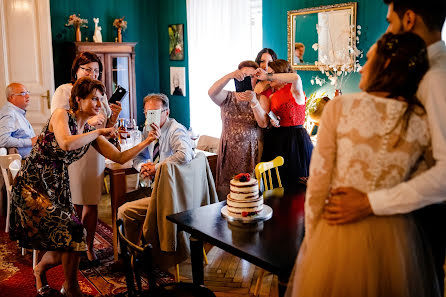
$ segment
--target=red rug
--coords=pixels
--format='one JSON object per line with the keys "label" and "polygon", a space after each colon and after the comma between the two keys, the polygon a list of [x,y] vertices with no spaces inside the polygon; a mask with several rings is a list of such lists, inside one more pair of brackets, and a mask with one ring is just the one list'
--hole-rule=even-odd
{"label": "red rug", "polygon": [[[113,263],[112,231],[111,227],[104,223],[99,222],[94,243],[97,254],[101,262],[100,267],[87,269],[79,272],[79,283],[83,292],[94,296],[125,296],[126,288],[124,273],[117,270]],[[4,232],[4,218],[0,220],[0,297],[21,297],[36,296],[36,292],[34,284],[34,279],[31,268],[32,264],[32,252],[22,257],[20,250],[15,242],[10,242],[8,234]],[[59,290],[64,281],[63,269],[60,265],[48,271],[47,276],[50,286]],[[169,283],[174,281],[173,275],[157,269],[157,284]]]}

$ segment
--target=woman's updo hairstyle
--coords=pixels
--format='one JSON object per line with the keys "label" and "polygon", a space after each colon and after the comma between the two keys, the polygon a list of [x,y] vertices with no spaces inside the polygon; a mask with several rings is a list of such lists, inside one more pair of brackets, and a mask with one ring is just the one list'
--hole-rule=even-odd
{"label": "woman's updo hairstyle", "polygon": [[389,98],[404,97],[409,104],[417,103],[415,96],[419,83],[429,67],[429,64],[427,56],[426,45],[422,38],[413,33],[406,33],[398,34],[386,33],[377,41],[376,52],[375,56],[372,62],[368,85],[365,92],[389,92]]}
{"label": "woman's updo hairstyle", "polygon": [[75,100],[77,96],[80,100],[85,99],[97,89],[103,96],[105,91],[105,88],[102,82],[98,80],[95,80],[87,76],[86,76],[77,80],[72,88],[71,95],[69,100],[70,108],[75,113],[79,108],[79,103]]}
{"label": "woman's updo hairstyle", "polygon": [[272,70],[273,68],[274,73],[293,73],[293,70],[290,63],[288,61],[281,59],[279,59],[269,63],[268,65]]}

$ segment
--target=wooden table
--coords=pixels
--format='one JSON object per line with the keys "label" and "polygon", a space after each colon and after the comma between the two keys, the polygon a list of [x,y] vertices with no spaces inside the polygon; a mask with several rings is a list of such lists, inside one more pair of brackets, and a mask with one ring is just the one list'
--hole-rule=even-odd
{"label": "wooden table", "polygon": [[167,216],[167,219],[177,224],[179,228],[191,234],[191,252],[193,283],[198,284],[204,284],[203,259],[202,247],[204,241],[216,246],[234,255],[244,259],[278,276],[279,280],[279,295],[283,296],[304,234],[304,200],[305,186],[296,186],[296,188],[285,192],[283,197],[272,195],[265,203],[273,208],[273,218],[256,225],[235,225],[227,221],[221,214],[221,208],[226,205],[226,201]]}
{"label": "wooden table", "polygon": [[[112,162],[112,163],[107,162],[105,167],[105,174],[110,176],[110,187],[111,207],[112,217],[113,239],[114,261],[118,261],[118,251],[117,246],[118,241],[116,221],[117,217],[117,211],[120,206],[127,202],[124,195],[127,191],[126,182],[126,176],[132,174],[139,173],[136,169],[132,167],[133,161],[132,160],[122,165],[117,163]],[[198,150],[195,150],[196,153],[201,152],[205,153],[215,180],[215,176],[217,160],[217,155],[213,153],[206,152]]]}

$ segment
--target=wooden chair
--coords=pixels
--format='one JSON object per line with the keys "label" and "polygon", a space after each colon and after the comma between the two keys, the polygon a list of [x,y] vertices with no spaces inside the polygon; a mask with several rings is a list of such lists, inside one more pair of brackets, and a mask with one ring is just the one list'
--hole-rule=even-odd
{"label": "wooden chair", "polygon": [[19,154],[15,154],[7,155],[6,149],[2,148],[1,152],[0,153],[0,165],[2,172],[5,184],[7,195],[7,210],[6,225],[5,232],[9,232],[9,223],[10,213],[11,195],[13,178],[9,171],[9,167],[12,162],[16,160],[17,160],[21,161],[21,157]]}
{"label": "wooden chair", "polygon": [[[264,186],[264,190],[263,194],[265,199],[266,192],[271,191],[276,191],[275,196],[282,194],[283,196],[283,189],[281,181],[278,167],[282,166],[284,163],[284,157],[279,156],[271,161],[267,162],[261,162],[256,165],[255,170],[256,179],[259,181],[259,192],[262,188],[262,181]],[[254,295],[258,296],[260,291],[261,285],[265,271],[261,269],[255,286]],[[274,188],[273,181],[271,173],[271,169],[275,169],[278,184],[278,188]],[[267,176],[266,171],[268,174],[268,179],[267,181]],[[268,186],[268,182],[269,180],[269,188]]]}
{"label": "wooden chair", "polygon": [[[0,165],[4,180],[6,188],[7,196],[7,210],[6,225],[5,232],[9,232],[10,209],[11,201],[11,194],[13,181],[21,166],[17,169],[14,163],[16,161],[21,162],[22,158],[19,154],[12,154],[8,155],[5,148],[0,148]],[[37,265],[37,251],[33,249],[33,267]],[[22,248],[22,255],[25,255],[26,249]]]}
{"label": "wooden chair", "polygon": [[[128,292],[127,291],[129,297],[138,296],[157,296],[161,297],[174,296],[184,297],[188,296],[211,297],[215,297],[212,291],[203,286],[195,285],[191,283],[172,283],[163,285],[156,287],[155,278],[153,273],[152,246],[149,244],[142,246],[135,245],[127,239],[123,233],[122,222],[121,220],[117,220],[117,227],[122,256],[124,260],[125,270],[125,275]],[[141,279],[144,274],[147,278],[149,286],[148,291],[143,291]]]}

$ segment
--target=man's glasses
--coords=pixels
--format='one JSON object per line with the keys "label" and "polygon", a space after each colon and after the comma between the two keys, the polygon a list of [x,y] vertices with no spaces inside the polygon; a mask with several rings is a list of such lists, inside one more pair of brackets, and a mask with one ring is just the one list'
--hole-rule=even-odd
{"label": "man's glasses", "polygon": [[30,92],[28,91],[24,91],[26,92],[23,92],[12,94],[12,96],[25,96],[30,94]]}
{"label": "man's glasses", "polygon": [[99,75],[100,72],[99,69],[95,69],[87,68],[80,66],[79,68],[86,72],[90,74],[93,73],[97,75]]}

